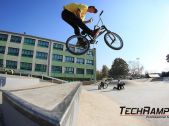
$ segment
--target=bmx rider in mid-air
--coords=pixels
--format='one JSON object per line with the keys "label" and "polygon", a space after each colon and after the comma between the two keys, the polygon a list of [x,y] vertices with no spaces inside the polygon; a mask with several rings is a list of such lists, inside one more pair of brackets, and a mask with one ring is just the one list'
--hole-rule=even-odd
{"label": "bmx rider in mid-air", "polygon": [[[99,31],[99,29],[92,30],[88,28],[85,24],[86,23],[91,23],[92,21],[92,19],[90,19],[86,21],[84,20],[85,18],[85,16],[87,12],[92,13],[97,13],[97,8],[96,10],[95,6],[88,6],[83,4],[71,3],[69,4],[64,6],[64,10],[62,12],[62,19],[74,28],[74,31],[75,35],[80,35],[80,31],[79,27],[80,28],[86,33],[89,35],[90,35],[94,38],[96,37]],[[85,47],[86,46],[86,42],[83,42],[82,38],[79,38],[77,44],[82,47]]]}

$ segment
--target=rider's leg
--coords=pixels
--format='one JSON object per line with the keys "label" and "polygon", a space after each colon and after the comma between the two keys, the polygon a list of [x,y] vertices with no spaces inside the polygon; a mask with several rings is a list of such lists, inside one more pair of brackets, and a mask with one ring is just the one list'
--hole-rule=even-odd
{"label": "rider's leg", "polygon": [[82,20],[75,16],[74,19],[75,23],[86,33],[89,35],[90,35],[95,38],[96,34],[97,35],[99,31],[99,29],[91,30],[88,28]]}
{"label": "rider's leg", "polygon": [[[74,30],[75,35],[80,35],[80,30],[78,26],[74,23],[70,21],[64,20],[75,29]],[[86,44],[86,42],[84,42],[82,38],[78,38],[78,40],[76,44],[77,46],[81,46],[81,47],[85,48]]]}
{"label": "rider's leg", "polygon": [[68,12],[64,10],[62,13],[62,19],[74,28],[74,32],[76,35],[80,35],[80,30],[77,24],[72,21],[74,20],[71,20],[68,14]]}
{"label": "rider's leg", "polygon": [[[67,12],[63,11],[62,14],[62,19],[74,28],[74,31],[75,35],[80,35],[80,30],[78,26],[74,21],[75,20],[71,20],[69,16],[68,17]],[[81,47],[85,48],[87,44],[88,43],[84,42],[82,38],[78,38],[77,45],[81,46]]]}
{"label": "rider's leg", "polygon": [[98,32],[99,30],[98,29],[94,30],[94,31],[88,28],[83,22],[83,21],[71,12],[67,10],[65,10],[62,12],[62,16],[63,20],[65,20],[67,22],[71,22],[71,24],[76,25],[78,26],[88,34],[94,37]]}

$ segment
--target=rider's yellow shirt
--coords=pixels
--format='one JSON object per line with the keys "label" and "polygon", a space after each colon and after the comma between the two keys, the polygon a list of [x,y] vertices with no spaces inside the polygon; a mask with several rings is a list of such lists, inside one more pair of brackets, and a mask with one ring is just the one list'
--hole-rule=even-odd
{"label": "rider's yellow shirt", "polygon": [[64,10],[65,9],[75,14],[76,15],[77,10],[80,9],[81,13],[81,19],[84,21],[86,13],[87,13],[88,7],[87,5],[74,3],[70,3],[70,4],[64,6]]}

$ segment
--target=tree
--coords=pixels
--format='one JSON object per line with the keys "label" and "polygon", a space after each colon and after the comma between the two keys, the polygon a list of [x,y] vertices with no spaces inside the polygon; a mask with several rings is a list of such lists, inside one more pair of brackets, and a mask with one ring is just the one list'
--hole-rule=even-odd
{"label": "tree", "polygon": [[138,77],[139,76],[140,77],[144,68],[138,61],[129,61],[129,72],[132,77]]}
{"label": "tree", "polygon": [[136,62],[137,61],[129,61],[129,72],[131,76],[136,75],[137,74],[138,66]]}
{"label": "tree", "polygon": [[149,74],[146,70],[145,74],[145,78],[150,78]]}
{"label": "tree", "polygon": [[108,77],[108,72],[109,70],[107,66],[105,65],[103,65],[102,68],[101,75],[102,73],[102,78]]}
{"label": "tree", "polygon": [[96,72],[96,78],[97,80],[101,80],[102,79],[102,75],[100,71],[98,69]]}
{"label": "tree", "polygon": [[169,53],[166,57],[167,62],[169,62]]}
{"label": "tree", "polygon": [[122,77],[125,78],[128,74],[129,70],[128,65],[122,58],[116,58],[113,63],[109,72],[109,76],[114,78],[117,79]]}

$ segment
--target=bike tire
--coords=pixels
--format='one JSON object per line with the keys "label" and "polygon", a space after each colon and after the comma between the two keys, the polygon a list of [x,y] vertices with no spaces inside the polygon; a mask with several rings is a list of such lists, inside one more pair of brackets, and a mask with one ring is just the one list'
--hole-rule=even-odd
{"label": "bike tire", "polygon": [[98,86],[98,90],[101,90],[101,88],[99,84]]}
{"label": "bike tire", "polygon": [[[104,40],[107,45],[112,49],[116,50],[120,50],[123,46],[123,41],[121,37],[117,34],[113,32],[107,32],[104,36]],[[117,43],[117,38],[119,41],[119,45],[120,46],[116,47],[110,44],[108,39],[107,38],[108,35],[110,35],[114,37],[114,39],[112,43]]]}
{"label": "bike tire", "polygon": [[106,89],[108,86],[109,85],[105,83],[103,89]]}
{"label": "bike tire", "polygon": [[[90,48],[90,44],[87,38],[83,37],[84,36],[73,35],[69,37],[66,41],[66,47],[69,52],[75,55],[82,55],[86,53],[89,49]],[[70,49],[69,42],[73,39],[75,38],[83,38],[87,44],[87,49],[86,47],[85,51],[81,52],[75,52]],[[76,48],[77,48],[77,47],[76,46]]]}

